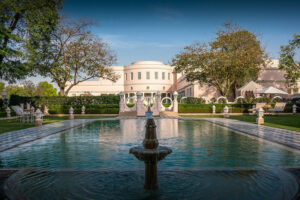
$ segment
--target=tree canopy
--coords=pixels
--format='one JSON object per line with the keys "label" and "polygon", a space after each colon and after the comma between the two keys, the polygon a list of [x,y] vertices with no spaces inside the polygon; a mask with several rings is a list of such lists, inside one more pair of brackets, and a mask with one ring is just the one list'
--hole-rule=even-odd
{"label": "tree canopy", "polygon": [[116,58],[106,43],[102,42],[99,38],[95,36],[87,29],[91,23],[85,20],[72,20],[64,18],[61,18],[56,31],[51,34],[51,39],[50,52],[46,61],[40,71],[42,75],[50,77],[55,82],[56,82],[60,89],[60,95],[63,96],[67,95],[71,88],[81,82],[96,78],[108,79],[109,80],[116,81],[119,77],[111,70],[110,66],[116,61]]}
{"label": "tree canopy", "polygon": [[213,86],[218,90],[221,95],[228,97],[235,97],[235,91],[247,82],[252,80],[256,80],[261,66],[265,64],[267,56],[261,46],[260,42],[257,38],[256,35],[246,30],[228,23],[224,25],[224,30],[218,30],[216,39],[207,44],[205,43],[196,43],[190,46],[186,46],[182,52],[176,55],[173,59],[173,63],[177,72],[184,72],[187,80],[192,82],[196,81],[202,84],[208,84],[209,86]]}
{"label": "tree canopy", "polygon": [[50,34],[55,30],[58,19],[58,11],[61,7],[63,0],[1,0],[0,3],[0,78],[12,82],[23,78],[35,69],[48,53],[48,44],[50,41]]}
{"label": "tree canopy", "polygon": [[287,86],[290,87],[297,86],[297,81],[299,80],[300,76],[300,62],[295,60],[296,50],[300,48],[300,35],[294,35],[294,37],[293,39],[289,41],[289,44],[285,46],[281,46],[280,61],[280,68],[286,72],[285,77]]}
{"label": "tree canopy", "polygon": [[42,81],[41,83],[40,81],[36,87],[35,96],[57,96],[57,92],[56,88],[54,88],[52,84],[51,84],[46,81]]}
{"label": "tree canopy", "polygon": [[41,96],[57,96],[57,93],[56,88],[52,87],[54,86],[46,81],[39,82],[36,86],[32,81],[24,81],[20,84],[22,85],[8,85],[2,90],[7,92],[8,96],[15,95],[28,97]]}

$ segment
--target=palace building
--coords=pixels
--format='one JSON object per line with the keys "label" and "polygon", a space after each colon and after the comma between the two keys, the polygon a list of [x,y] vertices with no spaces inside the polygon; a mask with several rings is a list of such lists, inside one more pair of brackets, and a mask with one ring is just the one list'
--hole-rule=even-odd
{"label": "palace building", "polygon": [[[164,98],[166,96],[172,97],[172,93],[176,90],[179,94],[179,96],[192,97],[201,97],[209,99],[221,96],[215,88],[204,84],[201,85],[196,82],[187,82],[184,75],[179,73],[174,73],[174,67],[158,61],[137,61],[139,62],[134,62],[130,65],[126,66],[111,66],[112,70],[121,77],[115,82],[100,79],[96,81],[85,81],[73,87],[68,94],[70,96],[91,95],[114,94],[119,94],[120,92],[124,92],[126,98],[135,98],[138,91],[142,92],[143,96],[148,97],[153,97],[158,90]],[[263,88],[266,87],[272,86],[292,94],[300,93],[300,82],[298,82],[298,87],[294,88],[287,88],[285,85],[284,72],[278,68],[279,64],[279,60],[272,60],[272,61],[267,68],[263,68],[260,72],[258,78],[255,82]]]}

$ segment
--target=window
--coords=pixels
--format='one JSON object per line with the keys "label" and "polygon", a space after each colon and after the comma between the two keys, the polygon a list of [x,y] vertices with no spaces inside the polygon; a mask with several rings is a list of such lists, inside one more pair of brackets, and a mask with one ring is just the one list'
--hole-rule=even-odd
{"label": "window", "polygon": [[163,90],[165,90],[165,86],[163,86]]}
{"label": "window", "polygon": [[155,79],[158,79],[158,72],[155,72]]}
{"label": "window", "polygon": [[131,90],[133,90],[133,87],[131,87]]}
{"label": "window", "polygon": [[127,73],[125,73],[125,80],[127,80]]}
{"label": "window", "polygon": [[149,88],[151,87],[147,86],[147,90],[151,89]]}
{"label": "window", "polygon": [[141,72],[138,72],[138,80],[141,80]]}
{"label": "window", "polygon": [[131,72],[131,80],[133,80],[133,72]]}
{"label": "window", "polygon": [[162,72],[162,80],[165,80],[165,72]]}
{"label": "window", "polygon": [[150,77],[150,72],[146,72],[146,77],[149,81]]}
{"label": "window", "polygon": [[168,73],[168,80],[170,80],[170,73]]}

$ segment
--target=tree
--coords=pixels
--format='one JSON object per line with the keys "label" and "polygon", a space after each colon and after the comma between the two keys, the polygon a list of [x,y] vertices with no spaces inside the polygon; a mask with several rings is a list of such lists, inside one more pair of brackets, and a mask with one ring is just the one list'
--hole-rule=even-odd
{"label": "tree", "polygon": [[40,62],[43,60],[48,53],[47,48],[50,41],[50,34],[55,30],[58,19],[58,10],[61,8],[62,0],[1,0],[0,3],[0,78],[12,82],[25,77],[29,72],[33,72],[34,68],[38,67]]}
{"label": "tree", "polygon": [[288,87],[297,86],[297,81],[299,80],[300,76],[300,64],[299,60],[298,63],[294,58],[296,53],[296,49],[299,49],[300,47],[300,35],[294,35],[294,36],[293,40],[290,40],[288,45],[284,46],[281,46],[280,61],[280,69],[284,70],[286,73],[285,75],[286,83]]}
{"label": "tree", "polygon": [[251,80],[256,80],[261,66],[264,65],[267,57],[260,45],[260,42],[253,33],[228,23],[224,25],[225,30],[218,30],[216,39],[208,44],[204,43],[196,43],[190,46],[186,46],[182,52],[173,58],[173,63],[177,72],[185,72],[187,81],[196,81],[202,84],[207,84],[210,86],[214,86],[220,93],[220,94],[229,98],[235,98],[235,90]]}
{"label": "tree", "polygon": [[60,22],[56,31],[51,36],[51,52],[48,58],[48,62],[44,64],[45,68],[41,68],[40,72],[42,75],[51,77],[57,84],[60,90],[60,95],[63,96],[67,95],[71,88],[81,82],[89,80],[97,77],[99,78],[115,81],[119,78],[109,67],[116,61],[116,57],[112,53],[107,44],[91,34],[87,29],[87,27],[92,24],[84,20],[80,20],[74,21],[61,18]]}
{"label": "tree", "polygon": [[54,88],[52,84],[51,84],[46,81],[41,81],[43,82],[39,82],[39,84],[37,86],[35,94],[37,96],[57,96],[57,92],[56,88]]}
{"label": "tree", "polygon": [[26,93],[26,89],[25,91],[24,88],[22,86],[14,85],[10,85],[6,86],[5,90],[8,96],[14,95],[23,96],[28,96],[30,95]]}
{"label": "tree", "polygon": [[21,87],[23,88],[25,96],[27,96],[31,97],[35,96],[36,87],[34,83],[31,81],[27,80],[22,82],[22,86]]}
{"label": "tree", "polygon": [[1,95],[5,88],[5,83],[0,82],[0,95]]}

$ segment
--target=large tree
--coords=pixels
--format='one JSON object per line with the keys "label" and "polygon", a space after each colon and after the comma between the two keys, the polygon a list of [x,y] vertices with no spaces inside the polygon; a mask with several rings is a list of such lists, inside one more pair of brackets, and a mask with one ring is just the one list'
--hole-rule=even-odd
{"label": "large tree", "polygon": [[231,98],[235,98],[235,90],[250,80],[256,80],[261,66],[264,65],[267,57],[262,48],[260,43],[255,34],[243,29],[236,25],[234,26],[230,23],[224,25],[225,30],[218,30],[216,39],[209,43],[196,43],[190,46],[186,46],[180,54],[177,54],[173,60],[173,64],[177,72],[185,72],[187,80],[192,82],[196,81],[202,84],[208,84],[209,86],[213,86],[219,91],[221,95]]}
{"label": "large tree", "polygon": [[54,88],[52,84],[51,84],[46,81],[42,81],[41,83],[40,81],[36,87],[36,90],[35,95],[38,96],[57,96],[57,92],[56,88]]}
{"label": "large tree", "polygon": [[296,60],[295,59],[296,50],[300,48],[300,35],[294,35],[294,37],[293,39],[289,41],[289,44],[285,46],[281,46],[280,63],[280,68],[286,72],[285,77],[287,86],[290,87],[295,87],[297,86],[297,82],[300,78],[300,62]]}
{"label": "large tree", "polygon": [[0,78],[13,83],[15,80],[24,78],[29,72],[33,72],[40,62],[40,61],[44,59],[47,54],[47,48],[50,41],[50,34],[55,30],[58,19],[58,10],[61,8],[62,0],[1,0],[0,3]]}
{"label": "large tree", "polygon": [[60,90],[60,95],[63,96],[67,95],[71,88],[81,82],[96,78],[109,79],[107,80],[116,81],[119,77],[115,74],[114,74],[110,67],[116,60],[115,56],[109,48],[108,45],[92,34],[87,29],[92,24],[84,20],[69,20],[62,17],[56,31],[51,36],[51,52],[48,56],[48,62],[44,62],[44,67],[40,69],[40,73],[45,76],[51,77],[53,81],[56,82]]}

